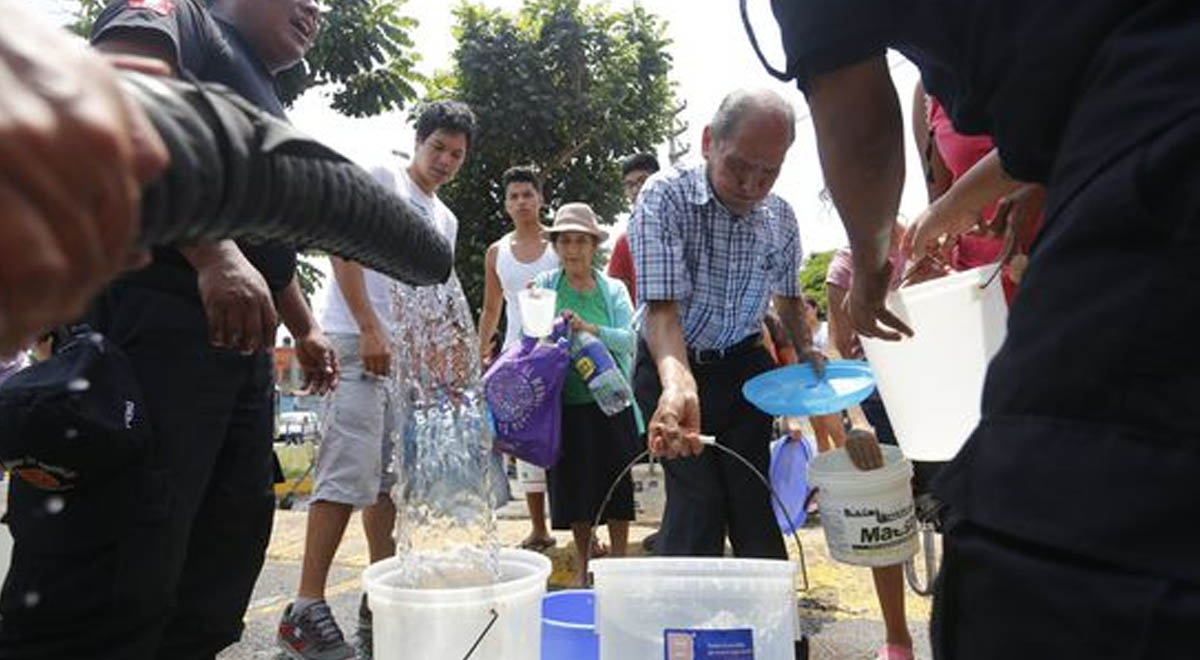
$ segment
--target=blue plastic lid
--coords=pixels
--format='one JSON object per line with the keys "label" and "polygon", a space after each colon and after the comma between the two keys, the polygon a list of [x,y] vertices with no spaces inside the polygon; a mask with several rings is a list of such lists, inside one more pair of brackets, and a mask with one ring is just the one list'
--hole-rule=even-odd
{"label": "blue plastic lid", "polygon": [[807,363],[782,367],[762,374],[746,382],[742,390],[744,397],[763,412],[775,416],[806,416],[836,413],[859,403],[868,397],[875,388],[875,382],[869,366],[864,360],[829,360],[826,365],[824,378],[817,379],[811,365]]}

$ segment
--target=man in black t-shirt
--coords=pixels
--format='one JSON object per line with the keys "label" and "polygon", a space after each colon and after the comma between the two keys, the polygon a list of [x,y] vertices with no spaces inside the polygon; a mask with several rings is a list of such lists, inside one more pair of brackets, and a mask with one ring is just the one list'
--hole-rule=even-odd
{"label": "man in black t-shirt", "polygon": [[[935,604],[932,644],[937,658],[976,660],[1007,658],[1192,658],[1200,645],[1200,530],[1192,523],[1200,498],[1200,353],[1193,331],[1200,312],[1200,68],[1200,6],[1192,0],[1091,0],[1071,3],[1040,0],[773,0],[788,56],[787,72],[808,96],[827,184],[850,236],[856,266],[849,307],[857,333],[891,339],[908,330],[884,306],[889,276],[887,248],[904,176],[902,117],[884,51],[894,47],[919,66],[926,89],[944,103],[959,132],[992,134],[1005,168],[1014,180],[1047,184],[1046,220],[1010,314],[1007,341],[988,369],[980,425],[935,487],[949,509],[946,552]],[[909,232],[921,250],[962,208],[924,219]]]}
{"label": "man in black t-shirt", "polygon": [[[221,241],[156,249],[152,265],[115,283],[98,300],[90,321],[127,353],[142,390],[154,435],[143,464],[126,467],[99,494],[57,496],[64,506],[50,506],[47,495],[19,487],[10,500],[10,517],[15,542],[12,568],[0,599],[0,658],[209,658],[240,637],[244,612],[263,560],[273,518],[273,375],[270,354],[279,315],[296,340],[298,358],[318,392],[331,386],[336,376],[336,358],[309,311],[295,278],[295,252],[277,244]],[[300,61],[316,34],[319,10],[311,0],[119,0],[106,6],[93,27],[93,43],[104,52],[148,56],[167,63],[177,75],[225,84],[274,116],[284,116],[272,75]]]}

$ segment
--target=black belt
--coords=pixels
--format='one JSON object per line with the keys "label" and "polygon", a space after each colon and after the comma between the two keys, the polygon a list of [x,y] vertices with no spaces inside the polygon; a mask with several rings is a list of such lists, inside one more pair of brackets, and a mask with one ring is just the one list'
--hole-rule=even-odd
{"label": "black belt", "polygon": [[745,355],[762,347],[762,333],[755,333],[724,349],[708,349],[702,350],[688,349],[688,359],[692,364],[701,365],[717,363],[733,358]]}

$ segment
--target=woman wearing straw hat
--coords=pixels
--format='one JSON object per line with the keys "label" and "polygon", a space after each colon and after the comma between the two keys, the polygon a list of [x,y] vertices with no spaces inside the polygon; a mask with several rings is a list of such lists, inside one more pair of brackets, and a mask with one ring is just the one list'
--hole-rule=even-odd
{"label": "woman wearing straw hat", "polygon": [[[581,377],[573,369],[568,373],[562,396],[562,458],[548,473],[552,528],[572,530],[576,551],[576,583],[585,584],[592,527],[608,489],[628,462],[638,453],[637,438],[642,425],[635,405],[609,418],[601,409]],[[608,237],[598,226],[596,215],[587,204],[571,203],[559,208],[552,227],[546,230],[560,261],[560,267],[535,277],[534,285],[557,291],[556,311],[567,318],[573,332],[587,332],[598,338],[608,349],[625,378],[630,379],[636,340],[631,324],[633,310],[626,287],[620,280],[606,276],[593,265],[598,246]],[[608,526],[612,557],[626,554],[629,524],[634,517],[633,483],[629,475],[624,476],[600,518]]]}

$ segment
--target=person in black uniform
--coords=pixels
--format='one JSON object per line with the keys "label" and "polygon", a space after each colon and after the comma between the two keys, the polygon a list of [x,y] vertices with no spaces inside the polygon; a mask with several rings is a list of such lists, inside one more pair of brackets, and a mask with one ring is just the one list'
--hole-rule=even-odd
{"label": "person in black uniform", "polygon": [[[1014,180],[1048,185],[1047,217],[1010,315],[1007,340],[987,373],[980,425],[935,486],[948,508],[948,541],[934,608],[933,643],[936,658],[978,660],[997,658],[1194,658],[1200,636],[1200,529],[1194,523],[1200,494],[1200,352],[1194,329],[1200,312],[1200,43],[1200,5],[1190,0],[993,1],[773,0],[788,59],[786,72],[808,96],[827,184],[848,231],[856,263],[849,310],[859,334],[892,339],[909,330],[886,309],[888,237],[904,178],[902,119],[884,50],[894,47],[919,66],[926,89],[944,102],[958,131],[993,135],[1005,168]],[[920,252],[956,218],[928,217],[906,239]]]}
{"label": "person in black uniform", "polygon": [[[81,498],[63,495],[52,506],[46,494],[15,483],[9,511],[15,544],[11,570],[0,598],[0,658],[210,658],[240,637],[244,612],[264,558],[273,516],[272,365],[268,350],[273,346],[278,313],[296,340],[297,356],[317,391],[329,388],[337,377],[332,349],[312,317],[295,279],[295,252],[277,244],[223,241],[156,249],[151,266],[123,278],[102,293],[89,320],[127,353],[144,395],[153,435],[146,464],[113,476],[105,495]],[[272,75],[298,62],[317,35],[318,9],[310,0],[120,0],[107,5],[93,27],[93,42],[101,51],[147,56],[166,62],[177,75],[225,84],[271,114],[283,117]]]}

